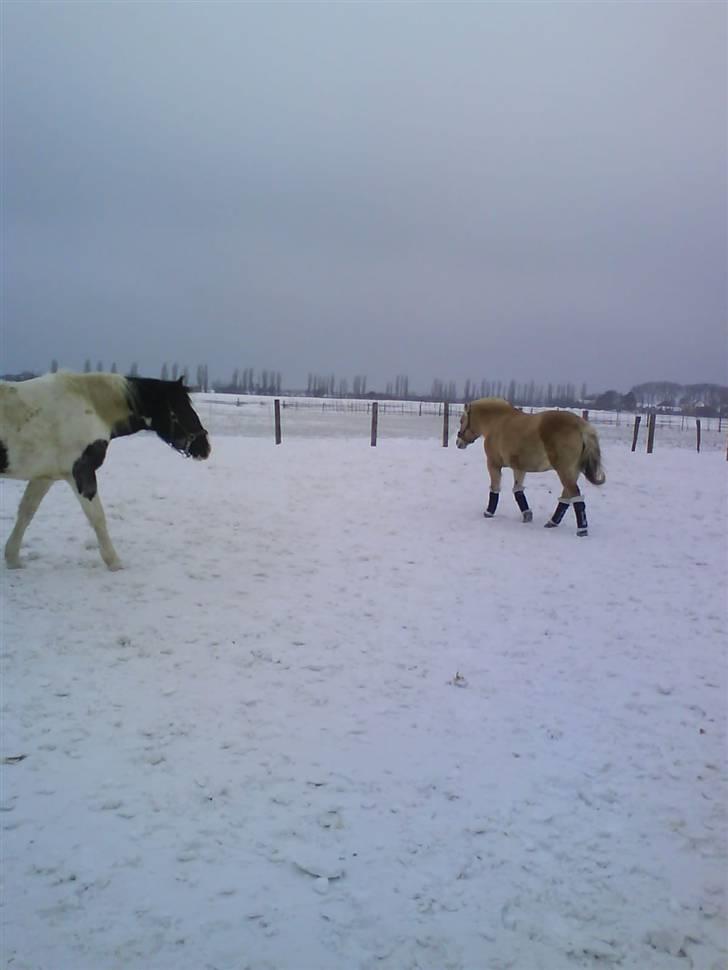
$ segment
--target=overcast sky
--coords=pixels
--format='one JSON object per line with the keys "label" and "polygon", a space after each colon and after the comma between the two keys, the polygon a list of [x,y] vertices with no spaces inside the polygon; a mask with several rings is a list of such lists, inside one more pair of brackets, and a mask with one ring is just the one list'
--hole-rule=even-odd
{"label": "overcast sky", "polygon": [[210,377],[227,378],[240,367],[281,370],[284,386],[305,385],[308,372],[348,377],[365,373],[372,388],[407,373],[411,387],[428,391],[434,378],[569,382],[599,390],[655,379],[728,383],[726,312],[727,8],[724,2],[292,3],[45,3],[2,2],[2,194],[3,290],[0,371],[48,370],[52,358],[80,370],[86,358],[158,376],[162,362],[209,366]]}

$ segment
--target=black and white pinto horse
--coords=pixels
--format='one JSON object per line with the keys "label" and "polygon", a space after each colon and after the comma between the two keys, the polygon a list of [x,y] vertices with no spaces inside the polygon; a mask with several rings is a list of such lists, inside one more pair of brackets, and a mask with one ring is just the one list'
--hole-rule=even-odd
{"label": "black and white pinto horse", "polygon": [[167,381],[103,373],[87,374],[58,372],[21,382],[0,381],[0,477],[25,480],[28,484],[21,500],[16,521],[5,547],[5,559],[10,569],[22,566],[19,555],[24,534],[47,491],[56,480],[64,480],[70,485],[96,535],[102,559],[111,571],[122,567],[111,541],[98,491],[96,473],[103,462],[111,439],[150,429],[181,454],[197,459],[207,459],[211,449],[207,434],[190,402],[189,393],[182,381]]}

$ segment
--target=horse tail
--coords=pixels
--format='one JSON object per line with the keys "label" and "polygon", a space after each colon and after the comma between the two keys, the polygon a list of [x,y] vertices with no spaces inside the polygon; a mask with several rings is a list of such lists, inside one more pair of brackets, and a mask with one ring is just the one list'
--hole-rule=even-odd
{"label": "horse tail", "polygon": [[583,448],[582,452],[581,469],[589,482],[595,485],[600,485],[604,483],[606,478],[601,462],[601,454],[599,440],[595,429],[586,423],[582,431]]}

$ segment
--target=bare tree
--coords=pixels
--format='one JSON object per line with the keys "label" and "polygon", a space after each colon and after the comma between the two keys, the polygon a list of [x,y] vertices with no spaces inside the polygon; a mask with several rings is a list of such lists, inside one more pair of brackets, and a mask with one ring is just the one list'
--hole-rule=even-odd
{"label": "bare tree", "polygon": [[394,396],[398,399],[402,400],[407,399],[409,391],[408,390],[408,377],[405,375],[397,375],[395,382],[394,392]]}

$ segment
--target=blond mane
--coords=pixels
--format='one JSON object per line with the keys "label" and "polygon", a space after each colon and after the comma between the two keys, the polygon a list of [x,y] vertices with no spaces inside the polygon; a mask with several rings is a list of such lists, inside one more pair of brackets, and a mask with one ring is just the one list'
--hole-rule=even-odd
{"label": "blond mane", "polygon": [[518,410],[506,400],[498,397],[491,397],[474,400],[470,405],[471,411],[478,413],[488,413],[493,414],[508,413]]}

